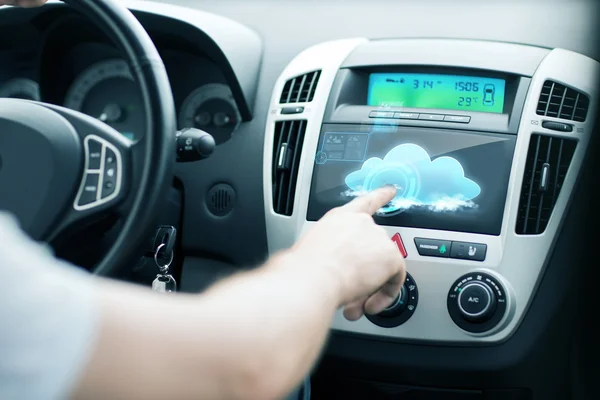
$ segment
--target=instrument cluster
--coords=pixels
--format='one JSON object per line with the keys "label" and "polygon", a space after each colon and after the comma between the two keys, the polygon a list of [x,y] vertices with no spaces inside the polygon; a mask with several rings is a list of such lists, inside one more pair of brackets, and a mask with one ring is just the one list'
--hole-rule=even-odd
{"label": "instrument cluster", "polygon": [[[56,104],[87,114],[111,126],[132,141],[142,140],[146,127],[141,94],[127,63],[114,48],[108,45],[82,41],[73,45],[68,49],[46,50],[36,74],[14,72],[0,77],[0,98],[17,98]],[[207,58],[186,52],[157,46],[165,63],[173,92],[177,113],[178,129],[193,127],[211,133],[217,145],[226,142],[237,129],[242,120],[231,91],[217,65]]]}

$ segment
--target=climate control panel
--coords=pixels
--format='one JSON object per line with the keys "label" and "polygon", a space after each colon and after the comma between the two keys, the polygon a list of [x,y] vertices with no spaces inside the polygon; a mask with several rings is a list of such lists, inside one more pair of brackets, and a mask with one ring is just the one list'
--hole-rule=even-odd
{"label": "climate control panel", "polygon": [[[265,130],[263,189],[269,249],[271,254],[290,247],[332,208],[346,203],[364,191],[389,183],[403,190],[373,218],[398,246],[410,274],[394,304],[380,314],[349,322],[338,309],[332,324],[333,331],[395,340],[450,345],[499,343],[510,337],[522,322],[544,272],[545,266],[569,204],[591,136],[598,105],[597,79],[600,63],[575,52],[498,42],[431,39],[394,39],[373,41],[359,38],[320,43],[299,54],[283,71],[274,87]],[[447,94],[447,103],[435,102]],[[451,115],[455,117],[434,118],[430,116]],[[448,84],[459,75],[460,81]]]}
{"label": "climate control panel", "polygon": [[474,272],[462,276],[456,280],[448,293],[447,303],[448,311],[453,321],[461,328],[466,331],[473,333],[484,333],[493,330],[500,322],[506,313],[507,305],[507,299],[506,292],[499,280],[488,274],[481,272]]}

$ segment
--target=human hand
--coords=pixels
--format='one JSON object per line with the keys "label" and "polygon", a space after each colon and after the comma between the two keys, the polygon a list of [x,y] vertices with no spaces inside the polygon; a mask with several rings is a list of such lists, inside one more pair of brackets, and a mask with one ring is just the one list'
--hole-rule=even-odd
{"label": "human hand", "polygon": [[341,207],[331,210],[294,246],[293,251],[319,268],[329,268],[340,285],[341,305],[345,305],[344,316],[350,320],[357,320],[365,313],[376,314],[382,311],[391,304],[399,294],[406,276],[404,259],[384,229],[375,223],[371,215],[394,198],[395,188],[387,187],[366,194]]}
{"label": "human hand", "polygon": [[46,3],[48,1],[46,0],[0,0],[0,6],[6,5],[10,5],[14,6],[23,7],[27,8],[40,6]]}

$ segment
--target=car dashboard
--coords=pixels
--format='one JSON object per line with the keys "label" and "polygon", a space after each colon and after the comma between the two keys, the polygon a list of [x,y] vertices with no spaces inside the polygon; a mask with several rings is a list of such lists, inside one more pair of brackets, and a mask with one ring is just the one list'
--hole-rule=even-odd
{"label": "car dashboard", "polygon": [[[214,154],[204,161],[176,164],[174,186],[161,222],[176,226],[179,233],[176,262],[181,291],[199,292],[221,277],[261,264],[267,257],[290,247],[329,210],[384,184],[396,185],[398,196],[374,216],[406,259],[408,275],[400,296],[385,312],[350,322],[339,311],[332,320],[330,338],[314,377],[314,398],[485,399],[549,399],[586,398],[596,364],[590,355],[597,340],[582,316],[594,309],[596,275],[587,271],[598,212],[593,206],[598,144],[596,123],[600,94],[600,54],[592,39],[599,33],[590,16],[598,11],[595,2],[491,2],[473,7],[466,1],[443,4],[434,2],[346,1],[180,1],[175,5],[156,2],[128,2],[156,45],[167,68],[177,111],[178,128],[195,127],[213,134],[217,145]],[[0,58],[11,61],[0,64],[0,97],[17,97],[42,101],[78,110],[108,123],[132,141],[142,140],[145,130],[138,92],[118,49],[108,39],[67,8],[55,3],[38,10],[13,10],[0,14]],[[136,266],[154,272],[151,261]]]}
{"label": "car dashboard", "polygon": [[[85,113],[107,123],[130,140],[138,141],[143,138],[145,127],[141,95],[120,50],[97,28],[78,15],[65,8],[57,6],[54,10],[47,11],[23,24],[18,22],[1,27],[3,38],[17,37],[17,40],[6,40],[2,50],[2,59],[10,60],[0,65],[0,96],[47,102]],[[212,48],[192,42],[180,31],[181,24],[155,13],[140,13],[139,18],[143,20],[166,66],[176,106],[178,129],[193,127],[210,132],[218,145],[228,141],[242,122],[242,118],[225,74],[223,65],[208,56]],[[203,31],[196,30],[196,35],[204,35]],[[175,24],[175,30],[169,28],[169,23]]]}

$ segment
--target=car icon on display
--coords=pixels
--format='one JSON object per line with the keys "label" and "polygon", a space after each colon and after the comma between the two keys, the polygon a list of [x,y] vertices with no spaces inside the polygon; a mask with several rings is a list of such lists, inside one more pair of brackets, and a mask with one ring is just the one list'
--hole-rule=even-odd
{"label": "car icon on display", "polygon": [[484,87],[483,101],[483,105],[486,106],[494,106],[495,86],[491,84],[486,84]]}

